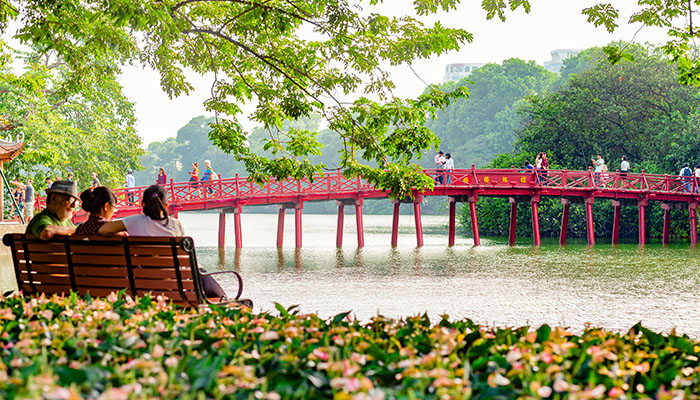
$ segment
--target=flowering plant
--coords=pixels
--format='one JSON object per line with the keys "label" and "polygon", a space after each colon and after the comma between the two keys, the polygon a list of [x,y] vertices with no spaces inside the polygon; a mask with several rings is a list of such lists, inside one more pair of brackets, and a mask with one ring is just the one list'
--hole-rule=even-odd
{"label": "flowering plant", "polygon": [[376,399],[393,398],[660,398],[690,398],[700,392],[699,343],[685,336],[657,334],[638,324],[624,334],[587,327],[579,336],[559,327],[484,328],[469,320],[451,321],[446,315],[433,324],[425,315],[396,320],[377,316],[364,324],[343,312],[328,320],[276,304],[278,315],[231,307],[178,308],[160,297],[130,298],[123,293],[115,293],[106,298],[98,299],[78,295],[0,298],[0,398],[96,399],[159,398],[248,398],[265,399],[298,398]]}

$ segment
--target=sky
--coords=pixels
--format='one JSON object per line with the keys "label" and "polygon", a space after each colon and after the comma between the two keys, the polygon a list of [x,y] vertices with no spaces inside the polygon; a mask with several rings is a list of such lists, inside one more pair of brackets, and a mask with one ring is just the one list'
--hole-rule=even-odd
{"label": "sky", "polygon": [[[465,29],[474,35],[473,43],[464,45],[461,50],[425,60],[416,61],[412,66],[420,79],[407,66],[390,69],[392,78],[397,85],[396,95],[400,97],[415,97],[425,89],[425,83],[441,83],[443,79],[445,64],[458,62],[499,63],[508,58],[518,58],[532,60],[541,65],[550,59],[550,51],[557,49],[582,49],[606,44],[614,40],[657,43],[662,42],[667,38],[663,30],[646,28],[634,36],[640,26],[626,24],[636,4],[636,0],[611,0],[620,11],[620,26],[614,34],[609,34],[603,27],[595,28],[580,11],[595,2],[586,0],[531,0],[532,10],[528,15],[521,10],[507,14],[506,23],[496,19],[487,21],[485,12],[480,6],[481,1],[463,0],[457,10],[424,19],[428,24],[438,20],[445,26]],[[208,115],[202,104],[208,98],[212,82],[211,78],[189,74],[195,90],[185,97],[170,100],[159,86],[159,76],[152,70],[134,66],[125,68],[121,81],[126,95],[134,102],[138,121],[136,130],[144,142],[144,148],[150,142],[163,140],[172,136],[192,118],[199,115]],[[412,14],[412,0],[386,0],[377,8],[379,12],[396,16]],[[249,121],[240,121],[248,131],[255,126]]]}

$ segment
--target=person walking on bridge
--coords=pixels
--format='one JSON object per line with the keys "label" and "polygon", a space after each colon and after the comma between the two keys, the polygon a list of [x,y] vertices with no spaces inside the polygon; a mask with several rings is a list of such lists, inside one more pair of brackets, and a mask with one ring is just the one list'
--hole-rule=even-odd
{"label": "person walking on bridge", "polygon": [[620,179],[625,179],[627,178],[627,174],[630,168],[630,164],[627,159],[626,156],[622,156],[621,160],[620,169]]}
{"label": "person walking on bridge", "polygon": [[434,158],[435,168],[438,170],[436,179],[435,180],[437,183],[441,184],[444,182],[442,174],[440,170],[442,170],[446,161],[443,151],[438,151],[435,157]]}
{"label": "person walking on bridge", "polygon": [[684,188],[686,192],[690,192],[690,190],[692,183],[692,178],[693,173],[689,167],[690,163],[686,163],[684,167],[680,170],[679,175],[682,176],[682,179],[684,183]]}
{"label": "person walking on bridge", "polygon": [[158,173],[156,183],[157,184],[162,186],[167,184],[167,176],[163,167],[160,167]]}
{"label": "person walking on bridge", "polygon": [[127,189],[128,196],[128,200],[130,205],[135,205],[135,197],[136,197],[135,193],[133,189],[136,185],[135,184],[135,178],[133,174],[133,170],[131,169],[127,169],[127,173],[125,177],[125,186]]}
{"label": "person walking on bridge", "polygon": [[445,172],[446,179],[445,184],[449,185],[451,182],[451,174],[454,168],[454,161],[450,153],[446,153],[445,156],[445,163],[443,168]]}
{"label": "person walking on bridge", "polygon": [[218,175],[214,172],[211,166],[211,160],[205,160],[205,170],[201,177],[201,181],[206,182],[207,191],[211,194],[213,194],[214,190],[211,186],[210,182],[214,180],[218,179]]}
{"label": "person walking on bridge", "polygon": [[605,160],[603,158],[601,153],[597,153],[597,158],[592,158],[592,163],[594,167],[595,177],[596,184],[601,182],[600,181],[600,176],[602,172],[602,168],[605,164]]}

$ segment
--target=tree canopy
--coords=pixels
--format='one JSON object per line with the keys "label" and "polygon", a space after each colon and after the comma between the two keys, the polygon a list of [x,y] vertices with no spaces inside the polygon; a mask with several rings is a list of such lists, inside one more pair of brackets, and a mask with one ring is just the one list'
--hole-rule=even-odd
{"label": "tree canopy", "polygon": [[[321,153],[318,132],[302,129],[282,130],[284,122],[317,113],[323,116],[324,124],[342,141],[341,164],[346,174],[363,176],[376,185],[402,196],[412,187],[431,187],[432,181],[422,176],[411,160],[425,150],[438,146],[439,140],[425,125],[427,119],[468,93],[461,87],[449,93],[433,86],[416,99],[400,99],[393,96],[394,84],[382,66],[404,64],[456,49],[473,38],[466,30],[445,27],[439,21],[427,27],[421,20],[432,13],[455,10],[460,0],[417,0],[412,3],[417,16],[390,17],[374,11],[382,0],[224,0],[117,0],[106,2],[99,0],[0,0],[0,28],[15,20],[22,25],[14,37],[38,50],[38,55],[57,54],[64,69],[65,88],[76,93],[112,80],[125,62],[141,62],[160,72],[162,89],[173,97],[192,90],[185,71],[215,76],[206,106],[218,116],[208,135],[214,144],[243,162],[254,179],[312,176],[325,166],[310,161],[309,157]],[[700,66],[689,52],[689,42],[698,35],[697,30],[677,17],[691,13],[700,0],[663,2],[638,0],[638,11],[630,22],[667,28],[674,38],[663,49],[679,66],[683,83],[698,83]],[[249,135],[238,122],[245,104],[256,105],[250,117],[266,131],[264,148],[272,153],[269,158],[250,151]],[[583,11],[592,23],[614,31],[620,15],[611,4],[601,2]],[[528,0],[482,1],[488,17],[505,19],[507,10],[531,10]],[[632,56],[624,48],[606,48],[608,57],[614,61]],[[391,162],[386,169],[374,168],[385,156]]]}
{"label": "tree canopy", "polygon": [[523,98],[529,95],[546,92],[557,76],[532,62],[527,62],[517,59],[504,60],[501,65],[488,64],[480,68],[458,82],[448,82],[441,86],[441,90],[450,91],[459,86],[467,87],[470,98],[460,99],[445,110],[437,114],[437,118],[428,122],[427,126],[440,137],[442,150],[450,152],[455,161],[465,168],[474,164],[478,167],[486,166],[498,153],[511,153],[515,139],[515,130],[519,128],[520,118],[517,113],[517,109]]}
{"label": "tree canopy", "polygon": [[698,88],[681,85],[678,81],[678,73],[673,66],[666,63],[657,50],[649,50],[639,45],[628,47],[628,52],[634,55],[635,63],[625,60],[613,65],[604,60],[601,49],[591,49],[567,61],[567,64],[578,65],[587,61],[593,63],[590,68],[572,76],[558,91],[548,95],[530,96],[523,110],[524,127],[518,134],[519,149],[526,153],[535,154],[540,151],[548,151],[555,154],[557,163],[571,169],[585,169],[589,167],[591,157],[600,152],[608,162],[611,170],[618,168],[621,155],[627,156],[639,172],[642,168],[652,173],[676,173],[685,162],[698,162],[697,155],[700,149]]}
{"label": "tree canopy", "polygon": [[[90,172],[97,172],[104,184],[116,185],[122,182],[125,169],[139,166],[138,158],[143,152],[140,147],[141,142],[134,130],[135,119],[132,104],[123,96],[120,86],[110,74],[87,85],[73,83],[67,74],[67,70],[55,53],[33,51],[18,53],[13,52],[0,41],[0,115],[12,128],[5,131],[15,138],[24,136],[26,147],[17,159],[5,166],[10,177],[33,178],[37,181],[47,177],[64,179],[68,173],[73,173],[81,188],[89,186]],[[24,69],[20,72],[14,72],[12,63],[21,63]]]}

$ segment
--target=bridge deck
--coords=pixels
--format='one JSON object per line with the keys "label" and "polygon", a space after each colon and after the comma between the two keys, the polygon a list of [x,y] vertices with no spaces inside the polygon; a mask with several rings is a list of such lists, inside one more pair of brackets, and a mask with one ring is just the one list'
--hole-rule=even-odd
{"label": "bridge deck", "polygon": [[[527,201],[533,203],[533,228],[538,227],[536,204],[542,195],[564,198],[567,212],[569,201],[586,203],[589,220],[589,244],[593,242],[593,225],[590,205],[597,199],[608,199],[616,201],[616,208],[621,204],[637,204],[640,208],[640,243],[644,243],[643,236],[644,207],[651,201],[675,203],[690,210],[691,225],[694,220],[694,212],[700,199],[700,182],[696,178],[665,175],[621,173],[617,172],[597,173],[591,171],[504,169],[472,169],[438,170],[425,170],[424,173],[436,181],[434,189],[422,192],[412,191],[417,202],[424,196],[448,196],[452,207],[455,201],[474,201],[481,196],[496,196],[513,198],[512,202]],[[210,210],[214,209],[239,211],[242,206],[282,204],[290,208],[305,202],[339,200],[341,205],[352,203],[361,206],[363,199],[389,198],[391,194],[375,188],[359,177],[344,177],[340,171],[317,176],[313,180],[281,181],[271,180],[264,185],[250,182],[244,176],[203,182],[172,182],[164,187],[169,193],[169,202],[173,212]],[[115,217],[119,218],[139,213],[143,187],[113,189],[119,204]],[[450,243],[454,243],[454,210],[450,208]],[[77,221],[85,220],[86,214],[78,210],[73,218]],[[45,206],[45,198],[38,197],[36,206],[40,209]],[[476,210],[472,209],[472,223],[477,225]],[[539,229],[535,230],[535,243],[539,243]],[[695,245],[696,239],[691,226],[691,242]],[[475,243],[478,243],[478,229],[475,233]],[[235,226],[240,229],[240,215]],[[512,222],[516,216],[512,209],[511,214]],[[667,235],[665,223],[664,239],[666,243]],[[422,244],[422,232],[417,242]],[[418,217],[416,221],[417,228],[421,225]],[[565,228],[562,235],[565,242]],[[567,227],[562,220],[562,228]],[[357,224],[361,224],[361,215]],[[514,243],[514,231],[511,238]],[[237,235],[237,246],[240,241]]]}

